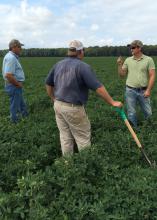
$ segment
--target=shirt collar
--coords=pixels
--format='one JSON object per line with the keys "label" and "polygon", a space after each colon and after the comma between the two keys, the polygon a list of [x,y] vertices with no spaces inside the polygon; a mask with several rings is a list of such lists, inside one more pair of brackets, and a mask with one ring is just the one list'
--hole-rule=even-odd
{"label": "shirt collar", "polygon": [[138,59],[133,56],[132,55],[132,59],[137,60],[142,60],[144,58],[144,54],[141,54],[143,55],[139,58]]}
{"label": "shirt collar", "polygon": [[76,56],[68,56],[66,58],[75,59],[82,60]]}
{"label": "shirt collar", "polygon": [[13,52],[11,51],[8,52],[10,53],[16,57],[18,60],[19,58],[19,56]]}

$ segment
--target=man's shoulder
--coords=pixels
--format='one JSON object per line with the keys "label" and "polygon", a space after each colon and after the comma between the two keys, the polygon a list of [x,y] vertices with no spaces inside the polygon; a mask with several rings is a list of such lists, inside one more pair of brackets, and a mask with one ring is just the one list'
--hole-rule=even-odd
{"label": "man's shoulder", "polygon": [[84,68],[91,68],[90,65],[85,62],[81,60],[80,61],[80,66]]}
{"label": "man's shoulder", "polygon": [[91,66],[85,62],[86,61],[80,60],[81,64],[82,64],[86,66]]}
{"label": "man's shoulder", "polygon": [[128,62],[133,60],[133,56],[129,56],[131,57],[127,57],[125,61],[129,61]]}
{"label": "man's shoulder", "polygon": [[131,57],[127,57],[124,62],[124,65],[128,65],[132,62],[133,58],[133,56],[129,56]]}
{"label": "man's shoulder", "polygon": [[66,57],[56,63],[55,65],[58,65],[67,63],[75,61],[75,59],[74,58]]}
{"label": "man's shoulder", "polygon": [[153,58],[147,55],[143,54],[143,58],[149,60],[153,60]]}
{"label": "man's shoulder", "polygon": [[71,57],[65,57],[64,59],[56,63],[58,66],[58,64],[61,65],[65,63],[68,64],[68,63],[71,64],[71,63],[82,67],[90,67],[90,65],[89,65],[80,59],[79,58]]}
{"label": "man's shoulder", "polygon": [[16,60],[15,56],[11,53],[9,51],[4,57],[4,59],[11,60]]}

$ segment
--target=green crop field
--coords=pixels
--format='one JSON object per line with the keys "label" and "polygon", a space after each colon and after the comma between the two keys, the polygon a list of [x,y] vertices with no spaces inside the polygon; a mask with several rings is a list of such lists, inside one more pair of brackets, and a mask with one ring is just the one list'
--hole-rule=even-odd
{"label": "green crop field", "polygon": [[[2,76],[0,74],[0,220],[18,220],[22,219],[29,220],[157,220],[157,169],[152,169],[147,165],[124,123],[117,114],[112,107],[108,105],[93,92],[90,92],[89,99],[86,109],[92,126],[92,147],[79,153],[75,153],[73,157],[65,159],[61,157],[61,153],[58,130],[55,121],[54,113],[52,104],[47,96],[45,89],[45,79],[51,66],[62,58],[21,58],[21,62],[24,68],[26,76],[24,95],[28,105],[30,114],[28,118],[23,120],[17,125],[11,124],[9,120],[9,100],[4,91],[4,84]],[[100,57],[98,58],[85,58],[86,63],[91,64],[96,73],[98,78],[105,86],[114,99],[124,102],[125,79],[121,79],[118,77],[115,57]],[[157,161],[157,86],[155,84],[152,94],[152,99],[153,115],[151,123],[143,122],[143,117],[138,109],[138,116],[141,122],[137,134],[141,142],[150,158]],[[157,58],[153,57],[155,61],[157,67]],[[0,67],[2,62],[2,57],[0,60]]]}

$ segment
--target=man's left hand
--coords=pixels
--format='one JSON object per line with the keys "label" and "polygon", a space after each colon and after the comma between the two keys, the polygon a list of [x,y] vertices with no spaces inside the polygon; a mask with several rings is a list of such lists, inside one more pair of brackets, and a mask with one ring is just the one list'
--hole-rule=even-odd
{"label": "man's left hand", "polygon": [[150,93],[151,95],[150,90],[147,89],[144,93],[144,97],[147,97],[145,98],[150,97]]}

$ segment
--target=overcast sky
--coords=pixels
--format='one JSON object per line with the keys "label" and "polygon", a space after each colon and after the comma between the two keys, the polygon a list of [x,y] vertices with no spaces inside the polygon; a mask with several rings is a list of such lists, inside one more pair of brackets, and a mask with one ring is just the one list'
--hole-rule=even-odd
{"label": "overcast sky", "polygon": [[25,48],[49,48],[68,47],[69,41],[76,39],[81,40],[85,47],[91,46],[118,45],[125,45],[136,39],[142,40],[144,44],[157,44],[157,0],[80,0],[0,0],[0,49],[4,49],[8,48],[8,42],[14,38],[18,39],[25,44]]}

